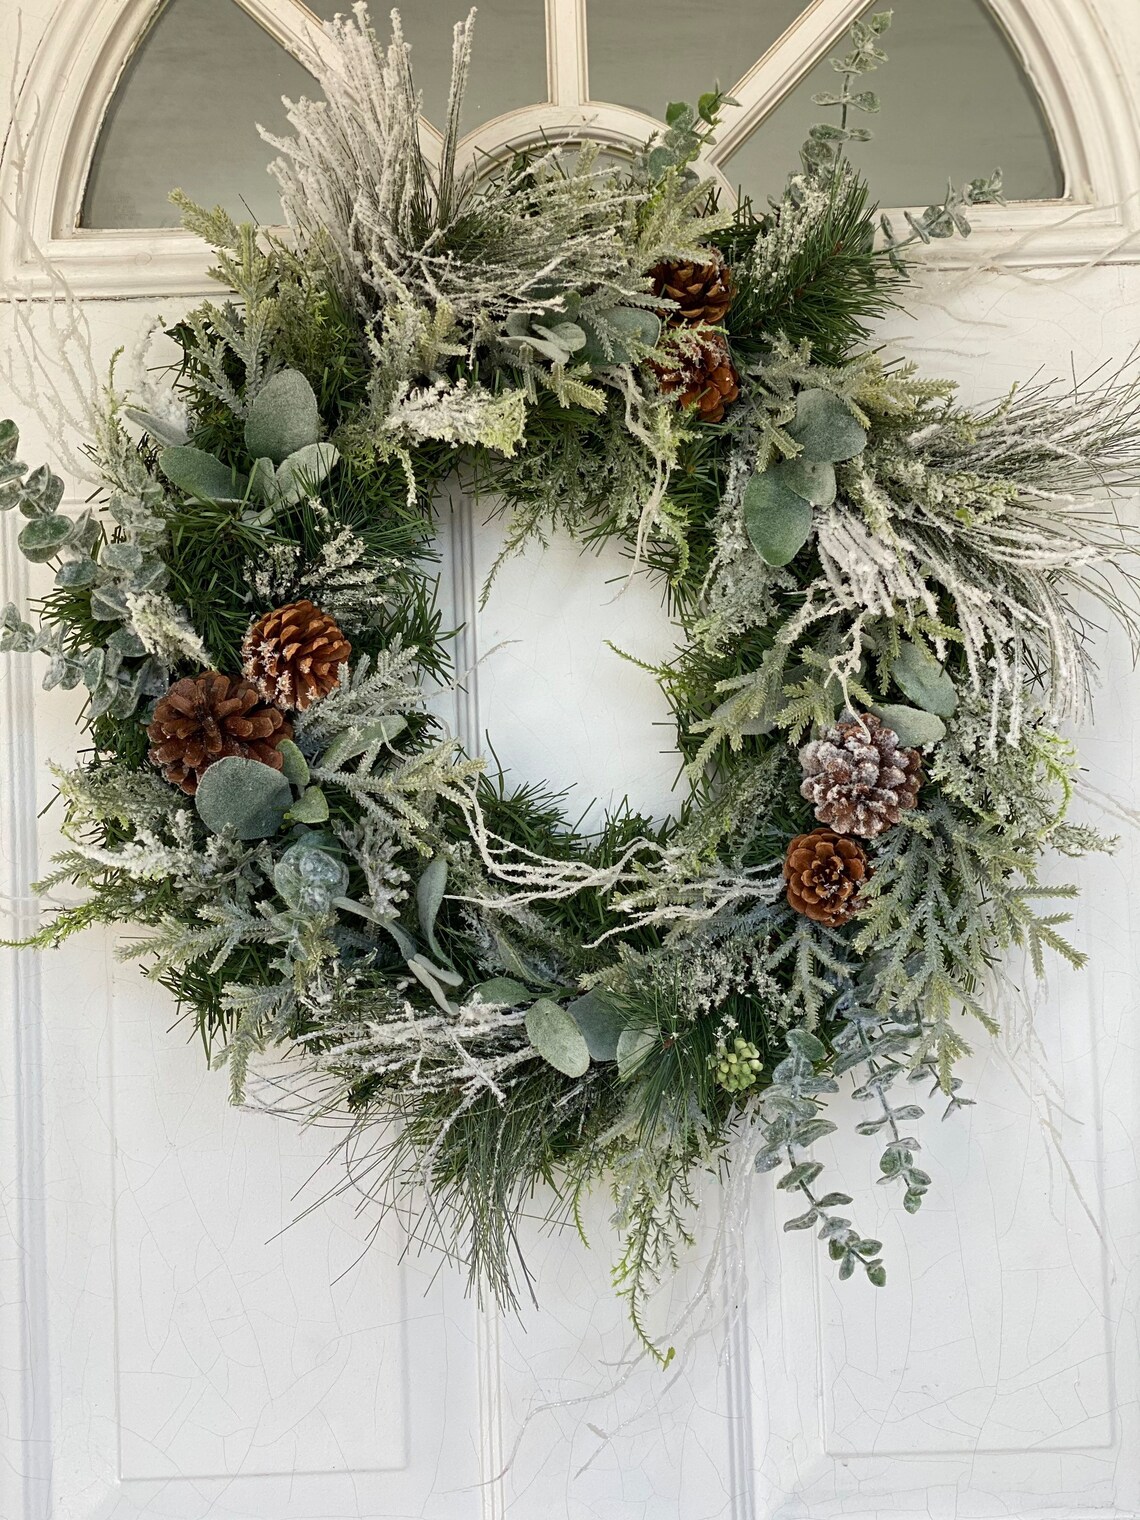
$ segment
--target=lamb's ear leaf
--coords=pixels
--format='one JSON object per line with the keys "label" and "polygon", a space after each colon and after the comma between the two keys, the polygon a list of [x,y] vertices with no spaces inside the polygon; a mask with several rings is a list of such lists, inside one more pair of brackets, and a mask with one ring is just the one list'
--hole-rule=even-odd
{"label": "lamb's ear leaf", "polygon": [[250,473],[250,496],[256,500],[264,502],[273,502],[277,495],[277,486],[276,469],[272,460],[265,456],[256,458]]}
{"label": "lamb's ear leaf", "polygon": [[304,446],[288,456],[277,468],[275,480],[275,499],[279,505],[292,505],[308,492],[320,486],[340,458],[339,450],[331,443],[321,442]]}
{"label": "lamb's ear leaf", "polygon": [[195,806],[205,826],[216,834],[229,825],[244,840],[267,838],[277,833],[293,800],[291,787],[282,773],[259,761],[239,756],[228,756],[213,762],[201,775],[195,796]]}
{"label": "lamb's ear leaf", "polygon": [[296,369],[284,369],[271,376],[260,389],[250,405],[245,426],[245,442],[249,453],[256,457],[267,457],[279,466],[294,452],[317,443],[320,433],[320,418],[317,400],[309,381]]}
{"label": "lamb's ear leaf", "polygon": [[448,873],[448,863],[445,856],[437,854],[427,866],[419,880],[416,895],[418,917],[421,931],[434,955],[443,960],[448,960],[437,940],[435,933],[435,923],[444,895]]}
{"label": "lamb's ear leaf", "polygon": [[528,1011],[524,1023],[532,1046],[547,1063],[567,1076],[575,1078],[584,1075],[590,1065],[590,1055],[586,1040],[571,1014],[550,999],[539,998]]}
{"label": "lamb's ear leaf", "polygon": [[743,511],[745,527],[752,545],[768,564],[778,567],[788,564],[808,539],[812,528],[813,512],[811,503],[786,483],[781,465],[775,465],[753,476],[744,491]]}
{"label": "lamb's ear leaf", "polygon": [[837,462],[849,460],[862,453],[867,443],[867,434],[846,405],[838,396],[818,388],[811,388],[799,392],[796,402],[796,417],[786,430],[803,447],[803,458],[813,462]]}
{"label": "lamb's ear leaf", "polygon": [[167,447],[158,456],[159,468],[170,483],[179,490],[199,499],[223,503],[244,500],[248,483],[246,478],[206,451],[189,445]]}
{"label": "lamb's ear leaf", "polygon": [[921,748],[938,742],[946,735],[946,726],[940,717],[935,714],[902,704],[885,704],[872,707],[871,712],[884,724],[894,731],[901,745],[907,748]]}
{"label": "lamb's ear leaf", "polygon": [[184,424],[173,419],[161,418],[143,408],[128,405],[124,409],[125,414],[153,438],[170,446],[181,446],[187,443],[187,430]]}

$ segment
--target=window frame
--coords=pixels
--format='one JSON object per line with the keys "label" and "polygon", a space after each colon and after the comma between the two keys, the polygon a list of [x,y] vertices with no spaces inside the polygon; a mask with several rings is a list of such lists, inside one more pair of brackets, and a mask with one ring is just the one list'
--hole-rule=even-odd
{"label": "window frame", "polygon": [[[82,297],[196,294],[210,288],[202,242],[178,229],[90,229],[79,226],[84,191],[101,124],[127,61],[157,13],[162,0],[61,0],[26,72],[0,166],[0,199],[11,214],[0,216],[0,279],[25,294],[47,293],[59,275]],[[955,243],[924,249],[924,256],[944,268],[987,263],[1014,268],[1099,261],[1135,262],[1140,231],[1140,142],[1137,101],[1130,96],[1101,17],[1090,0],[987,0],[1031,80],[1054,136],[1066,188],[1064,198],[978,209],[969,251]],[[477,129],[482,154],[554,134],[588,133],[617,146],[642,139],[660,123],[642,112],[588,98],[587,0],[546,0],[549,102],[512,110]],[[867,0],[815,0],[752,67],[734,91],[742,106],[702,165],[733,193],[718,165],[819,59],[836,48]],[[281,45],[310,65],[324,44],[319,22],[300,0],[235,0]],[[439,143],[438,131],[423,124],[429,154]],[[460,152],[475,157],[475,134],[467,136]]]}

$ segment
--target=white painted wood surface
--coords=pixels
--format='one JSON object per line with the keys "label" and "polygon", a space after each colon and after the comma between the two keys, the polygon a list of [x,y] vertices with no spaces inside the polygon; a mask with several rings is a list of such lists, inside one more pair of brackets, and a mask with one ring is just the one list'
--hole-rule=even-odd
{"label": "white painted wood surface", "polygon": [[[714,1271],[710,1329],[669,1372],[622,1365],[627,1333],[610,1288],[606,1200],[591,1208],[592,1252],[566,1234],[530,1241],[543,1301],[514,1321],[478,1312],[453,1273],[401,1258],[397,1229],[359,1217],[345,1197],[292,1224],[323,1185],[308,1179],[335,1138],[225,1107],[225,1076],[205,1073],[166,996],[114,959],[111,938],[96,935],[42,959],[5,953],[0,1058],[0,1401],[0,1516],[14,1520],[309,1520],[563,1516],[576,1520],[799,1520],[990,1517],[1128,1520],[1140,1514],[1137,1312],[1139,999],[1132,903],[1139,889],[1137,835],[1126,826],[1119,855],[1052,870],[1083,885],[1074,934],[1093,962],[1084,975],[1053,970],[1044,991],[1012,969],[1026,996],[1008,999],[1006,1036],[969,1063],[978,1108],[922,1130],[935,1188],[914,1220],[874,1185],[874,1149],[843,1126],[836,1151],[866,1229],[882,1236],[891,1279],[883,1292],[834,1283],[811,1242],[779,1232],[782,1204],[763,1177],[727,1246],[728,1265],[748,1276],[735,1316],[719,1315]],[[1032,61],[1070,164],[1087,164],[1087,209],[1056,231],[1041,208],[1013,208],[956,270],[930,272],[886,337],[981,400],[1035,370],[1079,371],[1127,354],[1140,337],[1140,271],[1134,266],[1140,21],[1132,0],[1000,0],[999,8]],[[666,653],[672,636],[651,587],[637,581],[617,596],[625,563],[560,544],[507,567],[466,641],[466,658],[481,662],[456,717],[469,738],[489,730],[499,756],[520,779],[578,780],[577,793],[667,809],[674,767],[653,682],[607,650],[606,638],[644,658]],[[101,354],[139,330],[155,302],[97,300],[96,295],[163,292],[166,317],[199,286],[199,256],[175,237],[65,237],[85,158],[78,124],[97,112],[144,6],[136,0],[28,0],[21,24],[46,116],[29,184],[41,230],[84,290]],[[74,752],[75,694],[41,692],[29,661],[0,664],[0,868],[16,924],[30,923],[26,885],[53,845],[46,762]],[[1137,791],[1139,685],[1122,640],[1106,639],[1096,727],[1080,736],[1090,783],[1130,804]],[[450,531],[443,589],[469,615],[499,530],[468,514]],[[552,4],[560,100],[573,104],[577,9]],[[678,1305],[709,1263],[718,1198],[709,1193],[709,1223],[673,1294]],[[25,593],[23,565],[6,536],[0,601]],[[5,224],[0,252],[6,277],[30,273]],[[0,13],[0,76],[11,64],[15,17]],[[301,7],[259,0],[256,9],[285,27]],[[50,440],[29,420],[25,458],[50,453]],[[821,2],[811,24],[828,24],[841,7]],[[1111,267],[1079,267],[1111,252]]]}

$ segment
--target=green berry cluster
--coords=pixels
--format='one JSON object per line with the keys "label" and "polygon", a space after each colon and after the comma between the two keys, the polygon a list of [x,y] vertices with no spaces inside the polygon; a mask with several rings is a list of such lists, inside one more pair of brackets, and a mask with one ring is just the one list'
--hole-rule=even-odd
{"label": "green berry cluster", "polygon": [[726,1048],[717,1063],[716,1074],[718,1083],[728,1091],[733,1093],[742,1091],[753,1085],[764,1068],[756,1045],[738,1036],[733,1042],[731,1049]]}

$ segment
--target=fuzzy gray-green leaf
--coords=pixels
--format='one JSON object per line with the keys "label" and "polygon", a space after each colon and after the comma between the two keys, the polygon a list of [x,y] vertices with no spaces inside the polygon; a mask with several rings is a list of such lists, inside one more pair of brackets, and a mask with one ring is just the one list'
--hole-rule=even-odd
{"label": "fuzzy gray-green leaf", "polygon": [[810,536],[812,524],[812,506],[806,499],[785,482],[782,466],[776,465],[763,472],[753,476],[745,490],[743,506],[744,522],[751,544],[768,564],[778,567],[788,564]]}
{"label": "fuzzy gray-green leaf", "polygon": [[550,999],[539,998],[528,1011],[524,1022],[530,1043],[547,1063],[565,1075],[574,1078],[584,1075],[590,1065],[590,1055],[586,1040],[571,1014]]}
{"label": "fuzzy gray-green leaf", "polygon": [[290,821],[312,825],[325,822],[329,817],[329,806],[327,798],[320,787],[314,785],[306,788],[299,799],[292,803],[287,815]]}
{"label": "fuzzy gray-green leaf", "polygon": [[339,450],[332,444],[325,442],[307,445],[292,453],[277,469],[275,482],[276,500],[282,505],[292,505],[308,492],[315,489],[323,482],[340,458]]}
{"label": "fuzzy gray-green leaf", "polygon": [[775,467],[779,472],[782,482],[813,505],[828,506],[836,499],[837,486],[834,464],[826,461],[814,461],[798,457],[786,461]]}
{"label": "fuzzy gray-green leaf", "polygon": [[471,996],[478,994],[485,1002],[515,1006],[530,1002],[534,996],[533,992],[520,982],[512,978],[499,976],[491,978],[471,988]]}
{"label": "fuzzy gray-green leaf", "polygon": [[158,456],[159,467],[169,482],[179,490],[195,498],[220,502],[229,502],[243,499],[247,484],[246,478],[204,450],[191,446],[175,446],[164,449]]}
{"label": "fuzzy gray-green leaf", "polygon": [[320,433],[320,420],[317,400],[309,381],[296,369],[284,369],[269,378],[250,405],[245,427],[245,442],[250,454],[257,458],[266,457],[279,466],[295,452],[317,443]]}
{"label": "fuzzy gray-green leaf", "polygon": [[942,719],[933,713],[902,704],[886,704],[873,707],[871,712],[896,733],[900,743],[906,748],[919,748],[939,742],[945,735],[946,729]]}
{"label": "fuzzy gray-green leaf", "polygon": [[803,458],[815,462],[838,462],[851,459],[862,453],[867,444],[867,434],[840,398],[822,389],[812,388],[800,391],[796,403],[796,417],[786,430],[803,447]]}
{"label": "fuzzy gray-green leaf", "polygon": [[437,855],[429,864],[423,873],[417,886],[416,899],[420,928],[432,952],[441,959],[447,959],[435,936],[435,923],[444,895],[448,873],[448,863],[445,856]]}
{"label": "fuzzy gray-green leaf", "polygon": [[268,838],[277,832],[292,801],[292,791],[284,775],[262,762],[238,756],[227,756],[211,764],[201,776],[195,796],[195,806],[205,826],[215,834],[228,826],[233,828],[240,839]]}

